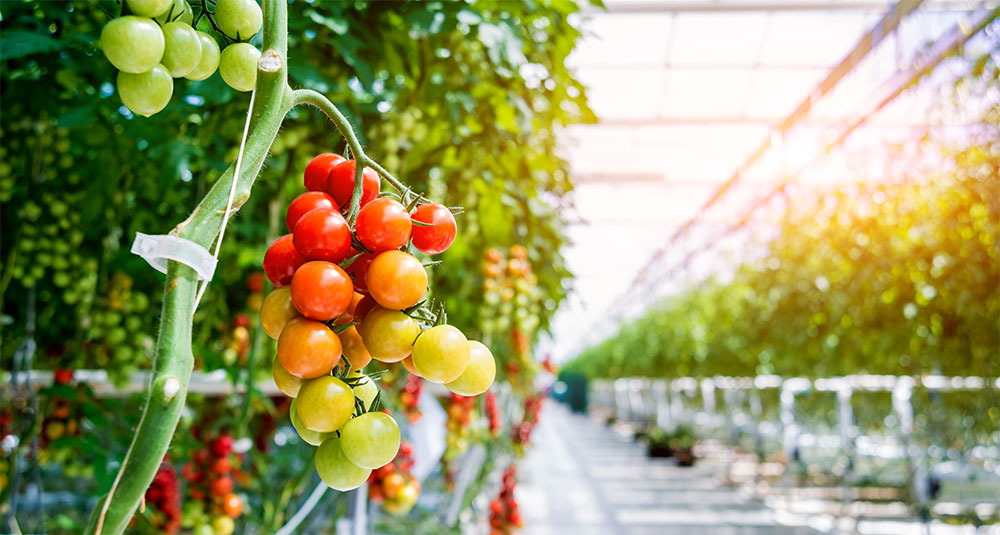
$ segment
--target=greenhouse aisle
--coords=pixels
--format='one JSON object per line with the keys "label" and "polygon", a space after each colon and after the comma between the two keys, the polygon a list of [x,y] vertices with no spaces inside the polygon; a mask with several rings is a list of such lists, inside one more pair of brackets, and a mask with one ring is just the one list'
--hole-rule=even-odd
{"label": "greenhouse aisle", "polygon": [[801,527],[782,526],[775,519],[774,512],[761,503],[745,499],[735,490],[718,485],[715,477],[721,467],[707,463],[691,468],[678,468],[671,459],[648,459],[642,446],[585,415],[572,414],[564,405],[549,400],[544,410],[534,438],[535,446],[521,465],[518,496],[525,522],[524,535],[665,535],[695,533],[716,535],[757,534],[814,534],[813,530]]}

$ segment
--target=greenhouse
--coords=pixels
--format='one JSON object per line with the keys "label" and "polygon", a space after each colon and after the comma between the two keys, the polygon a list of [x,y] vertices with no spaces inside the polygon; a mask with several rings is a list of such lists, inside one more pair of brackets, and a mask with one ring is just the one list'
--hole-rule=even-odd
{"label": "greenhouse", "polygon": [[0,357],[0,533],[62,535],[627,535],[1000,534],[1000,3],[994,0],[416,0],[6,0],[0,3]]}

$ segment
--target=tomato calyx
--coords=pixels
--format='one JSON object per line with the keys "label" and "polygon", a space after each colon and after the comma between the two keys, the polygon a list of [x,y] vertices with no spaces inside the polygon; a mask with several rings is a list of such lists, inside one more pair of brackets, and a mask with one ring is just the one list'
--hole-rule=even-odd
{"label": "tomato calyx", "polygon": [[342,323],[336,323],[336,318],[322,323],[326,326],[336,334],[339,335],[350,328],[360,324],[356,322]]}

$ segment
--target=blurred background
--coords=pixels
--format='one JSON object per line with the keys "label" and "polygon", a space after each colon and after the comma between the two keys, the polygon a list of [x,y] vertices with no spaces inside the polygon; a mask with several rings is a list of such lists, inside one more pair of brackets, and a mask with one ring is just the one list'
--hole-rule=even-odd
{"label": "blurred background", "polygon": [[[997,3],[953,0],[733,0],[569,2],[321,2],[289,1],[289,75],[292,85],[322,91],[349,116],[368,152],[398,177],[446,204],[465,207],[456,242],[430,271],[436,298],[446,302],[450,322],[490,346],[498,361],[500,411],[478,402],[471,409],[391,368],[384,379],[391,410],[437,424],[443,449],[412,512],[369,511],[372,533],[489,533],[489,505],[507,464],[535,444],[521,465],[524,533],[814,533],[996,533],[1000,500],[1000,32]],[[136,233],[165,234],[185,217],[236,156],[249,96],[229,90],[217,75],[200,82],[178,81],[168,108],[149,119],[131,115],[114,90],[115,71],[96,46],[101,29],[120,9],[114,1],[34,2],[0,2],[0,192],[3,391],[0,532],[78,533],[98,495],[108,489],[137,422],[159,316],[163,277],[129,250]],[[195,316],[193,391],[163,471],[180,497],[182,533],[210,525],[214,505],[183,472],[213,440],[228,436],[238,444],[233,484],[243,503],[237,533],[275,533],[301,510],[314,484],[310,450],[288,426],[287,409],[270,382],[273,346],[255,317],[266,289],[260,259],[283,228],[284,209],[300,190],[304,167],[316,153],[344,151],[344,143],[315,109],[292,110],[250,198],[230,224],[215,277]],[[350,513],[345,496],[327,496],[295,533],[331,533]],[[152,509],[135,520],[136,533],[169,533],[163,513]],[[562,403],[536,407],[550,390]]]}

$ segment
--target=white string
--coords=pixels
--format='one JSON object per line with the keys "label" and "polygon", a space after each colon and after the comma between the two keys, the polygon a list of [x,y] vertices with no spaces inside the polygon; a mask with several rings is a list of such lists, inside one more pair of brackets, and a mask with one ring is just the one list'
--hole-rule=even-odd
{"label": "white string", "polygon": [[[249,107],[235,166],[235,168],[223,221],[221,226],[213,255],[217,260],[218,258],[226,227],[230,217],[241,166],[250,125],[256,90],[255,87],[251,93]],[[201,299],[205,292],[210,281],[206,280],[202,284],[196,296],[192,312],[196,311]]]}

